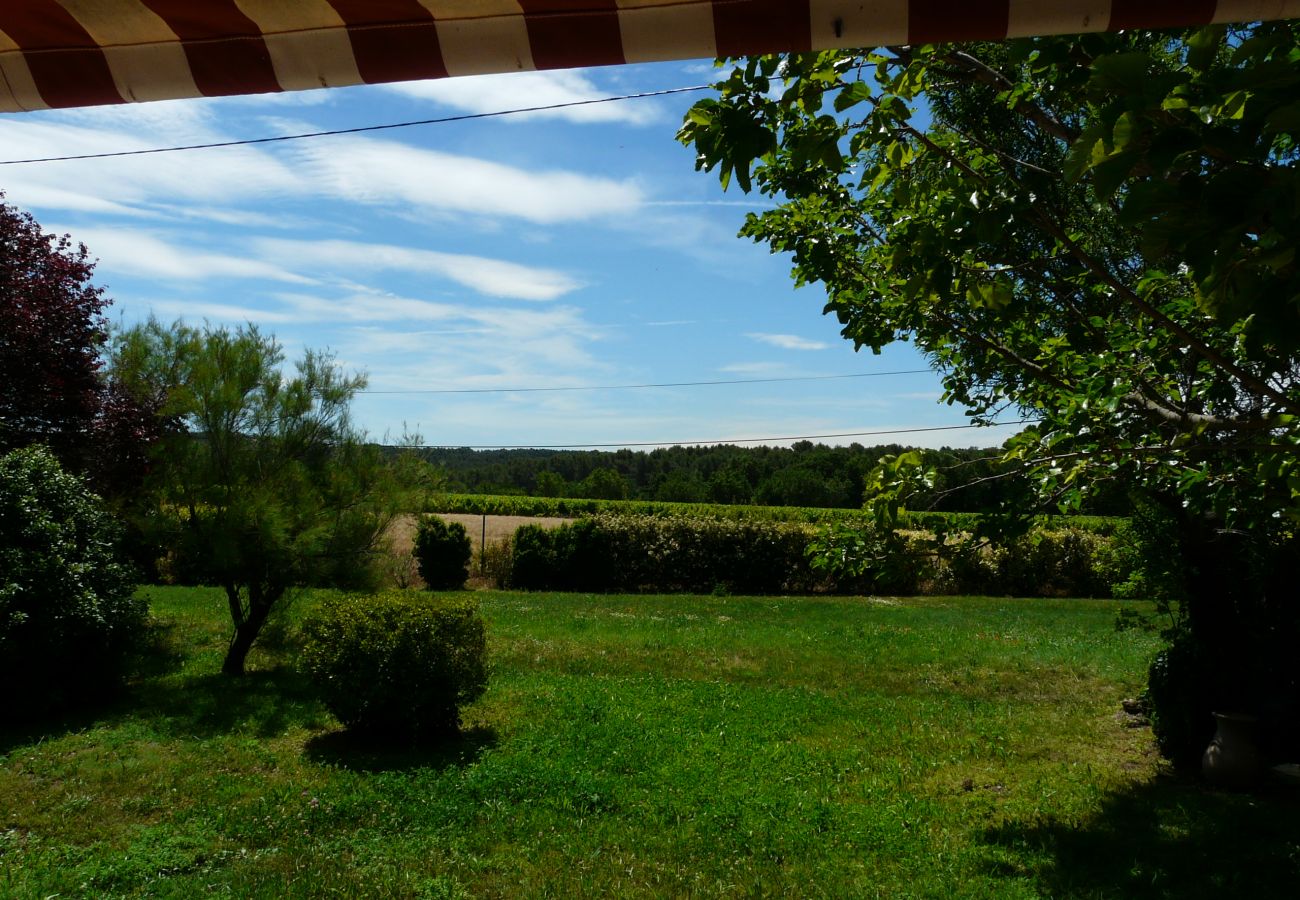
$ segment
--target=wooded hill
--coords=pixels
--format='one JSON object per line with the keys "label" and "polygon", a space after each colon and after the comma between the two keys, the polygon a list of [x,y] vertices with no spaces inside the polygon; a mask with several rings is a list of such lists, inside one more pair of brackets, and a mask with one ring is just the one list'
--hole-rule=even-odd
{"label": "wooded hill", "polygon": [[[464,448],[431,448],[420,451],[426,460],[445,471],[448,490],[472,493],[789,506],[857,508],[863,504],[864,477],[884,456],[914,449],[899,445],[863,446],[830,446],[803,441],[786,448],[726,445],[614,451],[508,450],[475,450]],[[914,508],[958,512],[984,512],[1026,501],[1026,484],[997,458],[998,451],[987,448],[945,448],[919,451],[940,472],[933,491],[912,504]],[[1127,515],[1127,499],[1121,491],[1100,486],[1084,512],[1097,515]]]}

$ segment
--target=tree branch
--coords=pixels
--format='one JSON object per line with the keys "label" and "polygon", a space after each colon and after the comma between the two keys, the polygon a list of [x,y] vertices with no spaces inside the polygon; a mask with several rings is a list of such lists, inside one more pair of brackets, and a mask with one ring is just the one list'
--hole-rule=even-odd
{"label": "tree branch", "polygon": [[[1070,128],[1048,112],[1038,104],[1021,98],[1011,109],[1021,114],[1047,133],[1065,143],[1072,144],[1078,137],[1078,132]],[[942,57],[945,61],[964,69],[973,75],[980,82],[1005,91],[1015,86],[1011,80],[966,51],[958,50]]]}

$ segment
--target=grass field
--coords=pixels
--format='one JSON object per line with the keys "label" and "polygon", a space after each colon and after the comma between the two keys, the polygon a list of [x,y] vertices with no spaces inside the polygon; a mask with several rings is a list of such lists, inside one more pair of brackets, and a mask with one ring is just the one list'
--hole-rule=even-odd
{"label": "grass field", "polygon": [[[479,593],[489,628],[493,675],[487,695],[467,712],[462,739],[439,749],[383,748],[353,742],[309,695],[292,667],[293,617],[251,661],[255,671],[239,682],[217,674],[226,636],[221,596],[207,589],[153,588],[148,591],[170,651],[108,711],[0,738],[0,897],[236,897],[793,896],[803,897],[1290,896],[1300,876],[1300,806],[1292,798],[1221,795],[1161,773],[1147,728],[1129,728],[1117,718],[1120,698],[1137,693],[1156,641],[1147,633],[1114,631],[1115,603],[1064,601],[644,597]],[[297,601],[296,617],[314,602],[309,594]]]}

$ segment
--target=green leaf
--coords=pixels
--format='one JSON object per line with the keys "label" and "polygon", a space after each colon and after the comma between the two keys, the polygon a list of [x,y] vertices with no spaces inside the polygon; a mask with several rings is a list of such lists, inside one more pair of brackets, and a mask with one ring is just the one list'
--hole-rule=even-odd
{"label": "green leaf", "polygon": [[836,95],[834,102],[834,107],[837,112],[842,112],[870,98],[872,94],[870,84],[864,81],[855,81]]}
{"label": "green leaf", "polygon": [[1191,36],[1188,40],[1187,62],[1189,67],[1195,70],[1204,71],[1210,68],[1224,42],[1227,27],[1223,25],[1212,25],[1200,29]]}
{"label": "green leaf", "polygon": [[1092,68],[1094,85],[1105,90],[1140,94],[1151,67],[1151,58],[1149,54],[1139,51],[1103,55],[1095,60]]}

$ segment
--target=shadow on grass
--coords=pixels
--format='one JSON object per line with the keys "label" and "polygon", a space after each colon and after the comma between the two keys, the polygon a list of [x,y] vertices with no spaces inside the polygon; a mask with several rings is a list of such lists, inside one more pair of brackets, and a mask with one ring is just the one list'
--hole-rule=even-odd
{"label": "shadow on grass", "polygon": [[242,733],[262,737],[278,736],[293,726],[321,727],[329,720],[325,710],[315,698],[305,677],[291,667],[282,666],[271,669],[249,672],[239,678],[216,673],[193,676],[178,680],[170,679],[147,681],[132,691],[130,714],[150,719],[159,730],[172,734],[205,738],[234,733]]}
{"label": "shadow on grass", "polygon": [[99,702],[83,704],[73,708],[58,710],[38,719],[0,723],[0,756],[5,756],[17,748],[33,745],[92,728],[108,716],[107,709],[121,705],[117,694]]}
{"label": "shadow on grass", "polygon": [[473,762],[486,750],[497,745],[496,729],[481,726],[414,743],[410,738],[395,738],[388,736],[357,734],[347,731],[334,731],[311,738],[305,746],[306,756],[314,762],[364,772],[401,771],[418,768],[440,769],[467,765]]}
{"label": "shadow on grass", "polygon": [[[998,874],[1009,874],[1009,869],[1035,868],[1046,895],[1065,897],[1119,896],[1145,898],[1244,897],[1261,898],[1294,897],[1300,880],[1300,799],[1293,790],[1246,795],[1214,792],[1195,782],[1168,776],[1108,798],[1099,814],[1083,824],[1044,819],[1006,824],[983,834],[1000,860],[989,865]],[[1022,858],[1019,865],[1008,858]]]}
{"label": "shadow on grass", "polygon": [[16,748],[86,730],[104,722],[119,720],[138,707],[139,701],[137,690],[140,686],[178,671],[184,662],[172,624],[153,622],[149,626],[127,664],[128,678],[102,678],[82,680],[74,693],[63,690],[48,691],[40,696],[41,710],[33,716],[18,718],[0,714],[0,756]]}

